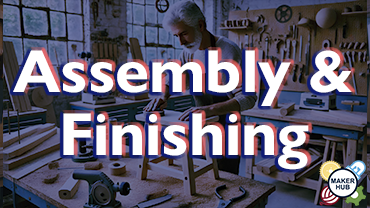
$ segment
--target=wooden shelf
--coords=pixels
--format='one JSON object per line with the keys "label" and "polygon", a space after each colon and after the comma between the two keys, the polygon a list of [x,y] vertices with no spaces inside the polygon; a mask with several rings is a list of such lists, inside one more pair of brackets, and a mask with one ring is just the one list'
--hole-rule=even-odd
{"label": "wooden shelf", "polygon": [[343,12],[342,15],[347,16],[362,15],[370,13],[370,12],[366,11],[357,11],[353,12]]}
{"label": "wooden shelf", "polygon": [[253,28],[249,27],[241,26],[243,27],[219,27],[219,29],[224,30],[250,30]]}

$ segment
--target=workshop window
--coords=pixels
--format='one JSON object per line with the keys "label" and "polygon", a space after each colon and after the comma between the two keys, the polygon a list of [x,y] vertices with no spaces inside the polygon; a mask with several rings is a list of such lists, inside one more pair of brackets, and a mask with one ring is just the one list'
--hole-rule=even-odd
{"label": "workshop window", "polygon": [[3,0],[4,5],[3,7],[4,15],[4,36],[3,40],[13,42],[19,65],[22,63],[24,56],[31,47],[44,47],[47,51],[53,65],[60,65],[74,59],[78,58],[77,53],[84,50],[83,11],[83,0],[78,0]]}
{"label": "workshop window", "polygon": [[[164,14],[157,11],[155,4],[157,0],[127,0],[127,8],[126,12],[127,18],[127,34],[128,38],[133,37],[138,38],[144,60],[148,64],[150,60],[157,59],[165,59],[163,60],[178,58],[182,50],[182,48],[179,43],[178,39],[174,38],[171,34],[165,31],[162,27],[162,22]],[[203,0],[194,0],[197,4],[203,11]],[[176,2],[181,0],[168,0],[170,6]],[[132,59],[131,53],[128,54],[128,59]]]}

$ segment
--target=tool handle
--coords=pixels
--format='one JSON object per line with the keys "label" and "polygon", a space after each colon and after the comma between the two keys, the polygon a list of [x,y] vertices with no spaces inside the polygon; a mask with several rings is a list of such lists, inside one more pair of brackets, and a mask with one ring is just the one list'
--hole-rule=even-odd
{"label": "tool handle", "polygon": [[239,186],[239,190],[243,192],[242,194],[238,196],[231,199],[229,200],[232,202],[234,202],[241,199],[242,198],[246,195],[246,193],[245,189],[241,186]]}
{"label": "tool handle", "polygon": [[217,192],[221,190],[226,189],[226,184],[219,186],[215,189],[215,194],[219,199],[223,199],[223,197]]}

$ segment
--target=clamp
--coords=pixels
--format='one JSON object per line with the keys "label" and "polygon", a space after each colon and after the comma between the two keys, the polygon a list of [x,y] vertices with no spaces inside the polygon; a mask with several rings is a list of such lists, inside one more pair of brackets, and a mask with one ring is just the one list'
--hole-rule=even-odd
{"label": "clamp", "polygon": [[215,192],[216,196],[220,199],[219,203],[218,208],[224,208],[228,207],[231,203],[239,200],[245,197],[246,193],[245,189],[241,186],[239,186],[239,190],[243,193],[242,194],[236,197],[232,198],[228,201],[225,201],[222,196],[217,192],[224,189],[226,189],[226,184],[224,185],[218,186],[215,190]]}

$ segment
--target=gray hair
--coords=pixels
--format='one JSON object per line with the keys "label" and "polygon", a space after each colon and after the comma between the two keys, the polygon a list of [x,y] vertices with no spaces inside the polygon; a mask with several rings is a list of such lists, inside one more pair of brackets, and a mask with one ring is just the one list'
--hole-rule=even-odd
{"label": "gray hair", "polygon": [[199,22],[199,20],[203,20],[205,23],[205,18],[200,8],[192,1],[179,1],[171,6],[165,14],[164,19],[163,17],[162,25],[165,30],[170,31],[170,27],[182,21],[184,23],[189,26],[196,28],[198,28]]}

